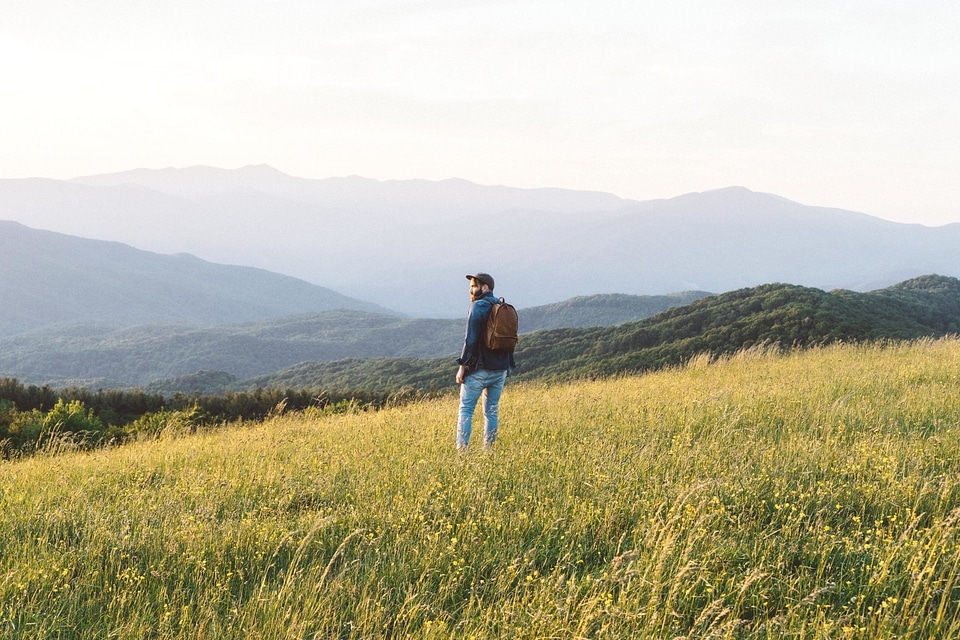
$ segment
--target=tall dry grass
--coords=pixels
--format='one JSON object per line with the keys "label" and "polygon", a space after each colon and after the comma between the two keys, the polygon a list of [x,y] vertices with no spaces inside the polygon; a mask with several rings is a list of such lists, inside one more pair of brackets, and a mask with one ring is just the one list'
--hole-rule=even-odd
{"label": "tall dry grass", "polygon": [[351,415],[295,414],[198,435],[173,437],[93,453],[44,456],[3,465],[0,475],[0,638],[500,638],[797,638],[954,637],[960,634],[960,510],[960,341],[941,340],[879,346],[841,346],[783,355],[762,349],[717,361],[702,356],[683,368],[638,377],[560,385],[515,385],[505,391],[500,442],[494,452],[455,453],[453,399]]}

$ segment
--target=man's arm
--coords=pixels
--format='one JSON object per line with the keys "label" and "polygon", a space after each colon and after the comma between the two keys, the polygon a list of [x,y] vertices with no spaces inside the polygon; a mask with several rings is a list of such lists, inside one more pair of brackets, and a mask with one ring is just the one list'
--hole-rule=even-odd
{"label": "man's arm", "polygon": [[459,366],[456,378],[458,384],[462,384],[463,380],[470,368],[476,364],[479,354],[479,344],[486,316],[485,311],[489,312],[489,303],[483,300],[478,300],[471,305],[468,315],[463,349],[460,357],[456,361]]}

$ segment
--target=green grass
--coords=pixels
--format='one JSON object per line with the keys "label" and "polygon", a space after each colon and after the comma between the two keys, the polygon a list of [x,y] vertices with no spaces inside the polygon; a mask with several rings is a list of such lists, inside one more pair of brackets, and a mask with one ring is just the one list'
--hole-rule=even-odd
{"label": "green grass", "polygon": [[0,475],[0,638],[278,639],[396,637],[433,638],[795,638],[956,637],[960,623],[960,340],[948,339],[881,346],[836,346],[784,355],[758,349],[716,362],[702,356],[686,367],[637,377],[556,385],[508,385],[502,407],[501,437],[495,451],[454,452],[455,401],[451,398],[373,412],[342,415],[297,413],[192,436],[175,435],[88,454],[61,454],[3,463]]}

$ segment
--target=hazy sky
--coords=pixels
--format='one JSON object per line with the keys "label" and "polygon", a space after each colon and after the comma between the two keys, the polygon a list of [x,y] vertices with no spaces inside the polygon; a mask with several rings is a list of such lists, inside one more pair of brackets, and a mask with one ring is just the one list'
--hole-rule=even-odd
{"label": "hazy sky", "polygon": [[680,0],[668,1],[384,0],[0,0],[0,177],[70,177],[132,169],[203,164],[227,168],[266,163],[293,175],[311,178],[352,175],[383,179],[459,177],[483,184],[597,190],[642,200],[738,185],[811,204],[851,209],[893,220],[940,224],[960,221],[960,3],[955,0]]}

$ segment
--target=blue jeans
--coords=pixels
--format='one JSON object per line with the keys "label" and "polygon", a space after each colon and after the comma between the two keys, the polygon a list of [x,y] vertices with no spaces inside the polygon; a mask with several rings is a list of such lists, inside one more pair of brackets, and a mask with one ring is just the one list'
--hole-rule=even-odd
{"label": "blue jeans", "polygon": [[461,386],[456,443],[458,449],[466,449],[471,436],[473,415],[478,401],[482,395],[482,403],[485,430],[484,437],[484,446],[489,447],[493,445],[497,436],[499,402],[507,375],[507,371],[497,371],[478,369],[467,376]]}

